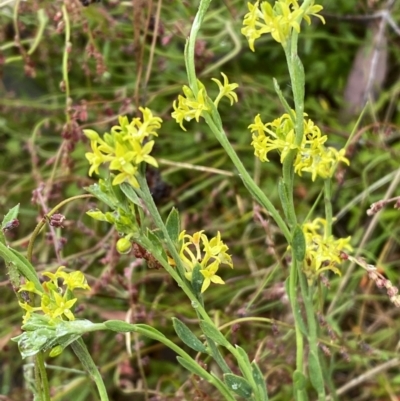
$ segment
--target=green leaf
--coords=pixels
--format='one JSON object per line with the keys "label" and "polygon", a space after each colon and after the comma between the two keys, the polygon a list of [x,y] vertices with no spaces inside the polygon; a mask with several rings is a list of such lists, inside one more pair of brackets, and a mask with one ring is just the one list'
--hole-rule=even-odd
{"label": "green leaf", "polygon": [[302,229],[300,225],[297,225],[294,230],[293,234],[292,243],[293,252],[295,257],[297,261],[301,262],[304,260],[306,251],[306,242],[304,234]]}
{"label": "green leaf", "polygon": [[300,105],[304,104],[305,82],[305,77],[304,68],[302,63],[298,55],[295,53],[292,57],[292,62],[294,78],[291,83],[295,85],[293,89],[293,93],[295,97],[294,101],[296,105]]}
{"label": "green leaf", "polygon": [[101,186],[98,184],[94,184],[92,185],[84,188],[85,190],[93,195],[102,202],[109,206],[110,208],[115,209],[117,205],[116,204],[116,200],[106,192],[105,191],[106,188],[103,186],[105,185]]}
{"label": "green leaf", "polygon": [[17,218],[19,212],[19,208],[20,204],[17,204],[15,207],[11,208],[8,212],[4,217],[1,225],[1,229],[4,230],[10,222]]}
{"label": "green leaf", "polygon": [[134,189],[130,184],[126,183],[122,183],[120,186],[120,188],[122,191],[130,201],[141,208],[143,207],[140,199]]}
{"label": "green leaf", "polygon": [[286,186],[282,178],[280,178],[278,184],[278,191],[283,211],[285,215],[287,221],[290,221],[289,215],[288,213],[290,209],[290,208]]}
{"label": "green leaf", "polygon": [[277,80],[274,77],[273,80],[274,88],[281,102],[285,109],[286,113],[288,113],[294,123],[295,120],[295,115],[292,109],[288,103],[287,102],[283,95]]}
{"label": "green leaf", "polygon": [[296,370],[293,374],[293,384],[296,391],[301,391],[305,390],[307,381],[306,378],[303,373],[298,370]]}
{"label": "green leaf", "polygon": [[202,330],[205,335],[214,341],[218,344],[227,347],[229,347],[230,344],[219,330],[213,325],[203,320],[199,322]]}
{"label": "green leaf", "polygon": [[223,373],[232,373],[231,369],[230,369],[225,360],[221,354],[216,344],[211,338],[207,337],[207,342],[209,346],[210,350],[210,352],[214,360],[218,365],[221,369]]}
{"label": "green leaf", "polygon": [[137,324],[133,325],[135,326],[138,332],[151,338],[155,339],[160,340],[160,338],[166,338],[165,335],[156,329],[148,325],[144,324]]}
{"label": "green leaf", "polygon": [[200,271],[201,267],[198,263],[194,266],[192,273],[192,276],[191,285],[195,295],[198,299],[202,299],[201,290],[202,285],[204,280],[204,277]]}
{"label": "green leaf", "polygon": [[183,342],[185,344],[194,350],[203,353],[207,353],[207,350],[205,346],[194,334],[185,324],[178,319],[173,317],[172,319],[174,328],[178,336]]}
{"label": "green leaf", "polygon": [[1,242],[0,243],[0,256],[8,263],[13,263],[17,268],[19,273],[27,279],[35,284],[35,287],[38,291],[43,292],[43,289],[34,268],[26,258],[16,251],[8,247]]}
{"label": "green leaf", "polygon": [[[295,320],[298,324],[299,328],[303,335],[308,336],[308,332],[304,322],[303,317],[301,313],[300,307],[299,307],[297,299],[295,299],[294,302],[296,306],[293,310],[293,314],[294,314],[296,318]],[[289,287],[290,278],[288,277],[285,282],[285,289],[286,293],[290,296],[290,292]]]}
{"label": "green leaf", "polygon": [[118,320],[109,320],[104,322],[104,324],[106,328],[112,331],[124,333],[125,332],[132,332],[136,331],[135,325],[122,321]]}
{"label": "green leaf", "polygon": [[231,373],[227,373],[223,375],[224,379],[225,382],[228,388],[234,393],[238,395],[247,399],[250,398],[253,392],[251,387],[247,380],[242,377],[235,375]]}
{"label": "green leaf", "polygon": [[[237,345],[235,345],[235,347],[240,355],[240,356],[242,360],[242,364],[243,362],[246,366],[247,371],[251,371],[251,364],[248,355],[244,349]],[[240,369],[243,375],[245,375],[245,373],[241,367]]]}
{"label": "green leaf", "polygon": [[[19,210],[19,204],[9,210],[7,214],[5,215],[1,224],[0,237],[0,242],[6,245],[6,239],[4,233],[6,229],[7,229],[9,225],[12,225],[12,221],[17,218]],[[15,284],[15,280],[11,277],[11,282]]]}
{"label": "green leaf", "polygon": [[265,401],[268,401],[268,394],[266,384],[266,380],[265,380],[261,371],[259,367],[254,360],[251,364],[252,369],[252,373],[254,381],[257,387],[258,399]]}
{"label": "green leaf", "polygon": [[147,235],[147,237],[155,248],[154,251],[153,256],[157,259],[158,259],[156,254],[154,253],[156,252],[167,262],[168,258],[160,239],[154,232],[149,229],[147,229],[146,237]]}
{"label": "green leaf", "polygon": [[177,356],[178,361],[184,368],[190,372],[199,376],[206,380],[208,380],[208,378],[205,370],[193,360],[184,359],[183,357]]}
{"label": "green leaf", "polygon": [[310,350],[308,357],[309,373],[309,375],[311,383],[318,394],[324,393],[324,383],[321,366],[319,362],[319,360],[318,356],[315,352],[315,351]]}
{"label": "green leaf", "polygon": [[170,238],[173,243],[176,244],[178,243],[178,239],[180,232],[180,218],[179,213],[176,208],[172,208],[172,209],[167,219],[166,224],[167,231]]}

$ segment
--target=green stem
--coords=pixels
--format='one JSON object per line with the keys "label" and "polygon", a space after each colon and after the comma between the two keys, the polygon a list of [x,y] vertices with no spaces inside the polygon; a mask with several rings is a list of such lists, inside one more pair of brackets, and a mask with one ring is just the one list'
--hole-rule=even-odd
{"label": "green stem", "polygon": [[42,218],[35,228],[30,238],[27,250],[27,258],[31,263],[34,242],[37,236],[38,235],[48,219],[57,211],[64,205],[72,201],[77,199],[81,199],[93,197],[93,195],[89,194],[82,194],[84,195],[79,195],[66,199],[65,200],[61,202],[56,206]]}
{"label": "green stem", "polygon": [[[155,338],[155,336],[152,338],[156,339],[165,345],[169,348],[174,351],[183,358],[187,360],[194,360],[187,353],[173,342],[166,337],[159,337]],[[211,384],[213,384],[227,400],[234,400],[234,398],[227,389],[223,386],[210,374],[203,368],[203,374]],[[148,337],[148,332],[139,328],[138,327],[137,332]]]}
{"label": "green stem", "polygon": [[222,146],[228,155],[238,171],[240,177],[252,196],[269,212],[276,223],[281,230],[287,241],[289,244],[291,241],[291,234],[286,224],[273,204],[254,181],[229,142],[224,131],[218,128],[211,115],[205,114],[204,118],[211,130]]}
{"label": "green stem", "polygon": [[[163,232],[168,250],[178,265],[181,263],[180,256],[173,242],[170,237],[167,229],[164,224],[152,197],[146,181],[141,175],[137,177],[140,185],[140,191],[143,197],[143,199],[157,227]],[[153,256],[160,262],[165,269],[174,279],[191,301],[192,303],[197,305],[196,310],[203,320],[215,327],[214,323],[189,286],[175,270],[159,254],[149,241],[147,245],[149,249],[147,250],[154,252]],[[251,370],[247,364],[242,358],[239,352],[230,343],[226,347],[236,359],[244,376],[255,390],[256,385]]]}
{"label": "green stem", "polygon": [[313,286],[307,285],[306,278],[304,274],[299,270],[299,279],[302,296],[304,303],[307,318],[308,328],[308,340],[310,351],[315,357],[313,364],[315,364],[313,370],[309,375],[314,387],[318,394],[318,401],[325,401],[325,390],[321,364],[319,359],[318,338],[318,334],[313,302]]}
{"label": "green stem", "polygon": [[[304,340],[303,335],[301,331],[301,326],[304,325],[302,319],[299,305],[297,299],[297,281],[298,271],[297,262],[295,257],[292,252],[292,261],[289,278],[289,297],[294,318],[295,322],[296,353],[296,371],[303,373],[303,366],[304,344]],[[296,400],[301,400],[302,398],[301,390],[297,390],[297,395]]]}
{"label": "green stem", "polygon": [[35,387],[34,392],[37,396],[38,397],[38,401],[44,401],[42,391],[41,392],[42,386],[40,372],[37,355],[34,358],[34,369],[35,383]]}
{"label": "green stem", "polygon": [[331,191],[331,178],[324,180],[324,193],[325,215],[326,221],[325,234],[324,232],[325,239],[332,235],[332,230],[332,205],[331,200],[332,196]]}
{"label": "green stem", "polygon": [[41,393],[43,401],[51,401],[50,396],[49,385],[48,381],[47,374],[44,362],[44,357],[43,352],[39,352],[36,356],[35,361],[35,365],[38,369],[40,378],[40,382],[41,387],[37,390],[41,389],[40,393]]}
{"label": "green stem", "polygon": [[81,337],[79,339],[71,344],[72,349],[77,356],[84,367],[96,385],[100,396],[100,401],[109,401],[107,393],[104,382],[99,371],[85,345]]}
{"label": "green stem", "polygon": [[192,24],[190,35],[185,48],[185,60],[188,79],[189,84],[195,96],[197,96],[198,90],[197,80],[195,68],[195,49],[196,39],[207,10],[212,0],[201,0],[200,2],[198,11]]}

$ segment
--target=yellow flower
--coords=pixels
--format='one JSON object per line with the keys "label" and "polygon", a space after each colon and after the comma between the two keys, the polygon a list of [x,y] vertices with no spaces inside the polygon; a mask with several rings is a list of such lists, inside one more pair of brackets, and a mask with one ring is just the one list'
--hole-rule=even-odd
{"label": "yellow flower", "polygon": [[[194,267],[200,265],[200,271],[204,278],[201,291],[202,293],[209,287],[210,283],[224,284],[223,280],[218,276],[216,274],[221,263],[222,264],[227,264],[228,266],[233,267],[231,256],[227,253],[228,247],[221,239],[220,231],[217,236],[210,239],[204,234],[204,230],[194,233],[191,237],[185,230],[180,233],[178,240],[179,239],[181,246],[179,254],[185,269],[185,276],[190,282],[192,279],[192,275]],[[171,264],[175,265],[175,262],[171,260]]]}
{"label": "yellow flower", "polygon": [[[83,273],[79,271],[68,273],[64,272],[65,266],[60,266],[55,273],[45,271],[42,275],[50,279],[43,283],[44,294],[39,292],[28,282],[21,287],[19,291],[26,291],[40,295],[40,307],[34,307],[26,303],[20,303],[20,307],[26,311],[25,315],[23,319],[24,325],[29,319],[33,312],[41,311],[42,313],[50,318],[52,322],[61,320],[65,317],[69,320],[74,320],[75,318],[71,309],[77,301],[77,298],[70,299],[72,291],[78,288],[89,290],[90,288]],[[62,284],[58,285],[61,278]]]}
{"label": "yellow flower", "polygon": [[24,316],[23,317],[23,324],[24,324],[28,321],[31,316],[33,312],[42,310],[41,309],[41,307],[33,307],[29,304],[25,302],[19,302],[20,307],[26,311]]}
{"label": "yellow flower", "polygon": [[214,103],[217,108],[219,103],[219,102],[221,98],[225,96],[230,100],[230,104],[233,105],[234,102],[238,102],[238,97],[236,93],[233,91],[240,86],[236,83],[229,84],[229,80],[225,74],[221,72],[222,77],[223,76],[224,81],[223,85],[218,79],[214,78],[211,79],[218,85],[219,89],[219,94],[213,103]]}
{"label": "yellow flower", "polygon": [[17,291],[20,292],[25,291],[37,294],[37,295],[41,295],[43,293],[36,289],[35,284],[31,281],[26,281],[26,283],[20,286],[19,290]]}
{"label": "yellow flower", "polygon": [[263,124],[259,115],[256,116],[253,124],[249,125],[253,140],[251,144],[254,148],[254,155],[263,162],[268,161],[268,153],[272,150],[277,150],[280,154],[280,161],[283,162],[291,150],[297,149],[297,153],[294,163],[294,172],[301,176],[304,171],[310,173],[313,181],[319,176],[324,179],[332,177],[338,163],[343,162],[348,165],[349,161],[345,156],[345,148],[339,151],[334,148],[326,148],[324,145],[327,140],[327,136],[321,134],[319,127],[315,125],[311,119],[304,119],[304,133],[300,146],[296,146],[295,141],[295,126],[289,115],[285,113],[281,117],[276,119],[272,123]]}
{"label": "yellow flower", "polygon": [[322,272],[328,270],[330,270],[337,274],[341,274],[337,266],[343,261],[340,256],[342,251],[352,251],[352,248],[350,244],[351,237],[336,239],[331,235],[327,236],[325,235],[326,225],[326,219],[318,218],[313,221],[302,226],[306,241],[306,256],[304,262],[304,270],[307,277],[311,280]]}
{"label": "yellow flower", "polygon": [[185,132],[186,130],[183,125],[183,121],[189,121],[194,119],[198,122],[203,113],[210,111],[210,110],[206,103],[207,99],[207,94],[204,85],[198,80],[199,90],[196,97],[193,92],[189,87],[185,85],[182,89],[185,96],[179,95],[178,98],[178,102],[174,101],[173,104],[174,111],[171,115],[181,127]]}
{"label": "yellow flower", "polygon": [[60,316],[65,315],[70,321],[75,320],[75,318],[73,314],[70,309],[71,309],[76,302],[78,298],[72,298],[74,299],[67,300],[62,296],[55,292],[52,294],[54,298],[53,309],[50,316],[53,318],[56,318]]}
{"label": "yellow flower", "polygon": [[150,154],[153,148],[155,142],[152,140],[153,141],[148,141],[143,147],[137,142],[133,143],[133,148],[135,152],[135,164],[139,164],[144,161],[145,162],[155,167],[158,167],[158,164],[154,157],[150,156]]}
{"label": "yellow flower", "polygon": [[[251,144],[255,150],[255,156],[259,158],[262,161],[269,161],[267,155],[269,151],[276,149],[280,154],[281,163],[283,162],[290,150],[298,148],[295,144],[295,137],[294,126],[288,114],[284,114],[283,116],[275,120],[271,123],[263,124],[259,115],[255,116],[255,122],[248,127],[253,133],[252,138],[253,140]],[[264,132],[268,132],[269,136],[266,136]]]}
{"label": "yellow flower", "polygon": [[217,236],[209,240],[206,235],[202,234],[201,237],[203,245],[203,249],[205,256],[202,263],[205,266],[210,258],[216,259],[219,263],[223,263],[233,267],[231,256],[227,254],[228,246],[221,240],[221,236],[218,230]]}
{"label": "yellow flower", "polygon": [[219,264],[217,260],[215,260],[212,264],[207,267],[207,269],[201,269],[200,271],[204,277],[204,279],[201,290],[201,293],[205,292],[205,290],[210,286],[211,282],[217,284],[225,284],[225,283],[217,274],[216,276],[217,269],[218,271]]}
{"label": "yellow flower", "polygon": [[273,8],[267,1],[261,2],[258,0],[254,4],[248,3],[249,12],[245,15],[241,32],[248,40],[250,49],[255,52],[254,42],[264,34],[270,33],[274,40],[280,43],[285,44],[291,34],[293,29],[297,32],[300,32],[300,25],[301,19],[305,19],[308,24],[311,22],[310,15],[320,18],[322,22],[326,21],[317,13],[322,10],[322,6],[318,5],[314,5],[314,1],[305,9],[299,5],[297,0],[281,0],[275,1]]}
{"label": "yellow flower", "polygon": [[[190,87],[184,85],[182,89],[185,96],[179,95],[178,100],[173,102],[173,108],[174,110],[171,115],[185,132],[186,130],[182,123],[185,121],[190,121],[194,119],[199,122],[200,117],[204,117],[204,113],[210,112],[210,108],[207,102],[209,99],[204,85],[200,81],[196,81],[199,89],[196,96]],[[233,91],[239,86],[235,83],[230,84],[227,77],[224,73],[220,73],[223,77],[223,83],[215,78],[211,78],[219,86],[219,94],[213,103],[217,107],[222,97],[227,97],[230,101],[231,105],[238,100],[237,94]]]}
{"label": "yellow flower", "polygon": [[94,153],[86,153],[86,157],[91,165],[89,172],[91,176],[95,171],[98,175],[99,166],[106,163],[110,163],[109,169],[119,172],[113,180],[112,185],[118,185],[127,180],[134,187],[140,186],[135,176],[138,171],[138,165],[143,162],[153,165],[154,167],[158,167],[157,161],[150,154],[154,145],[154,141],[146,139],[150,136],[158,136],[156,130],[160,128],[162,120],[158,117],[154,117],[151,111],[147,108],[139,108],[143,115],[143,122],[138,118],[133,118],[130,123],[126,116],[119,116],[119,125],[113,126],[111,130],[111,134],[105,132],[103,140],[94,130],[84,130],[85,135],[91,140],[91,146]]}

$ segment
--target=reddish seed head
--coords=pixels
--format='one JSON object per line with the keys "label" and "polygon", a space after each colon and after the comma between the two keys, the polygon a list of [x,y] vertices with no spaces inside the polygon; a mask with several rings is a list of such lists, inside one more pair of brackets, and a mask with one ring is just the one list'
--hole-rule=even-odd
{"label": "reddish seed head", "polygon": [[53,214],[50,218],[49,224],[54,227],[59,227],[63,228],[63,226],[62,224],[65,220],[66,219],[65,216],[59,213]]}

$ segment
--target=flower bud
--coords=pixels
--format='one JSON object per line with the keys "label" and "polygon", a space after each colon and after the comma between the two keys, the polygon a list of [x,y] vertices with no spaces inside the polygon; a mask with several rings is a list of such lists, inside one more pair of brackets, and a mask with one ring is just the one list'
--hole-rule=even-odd
{"label": "flower bud", "polygon": [[91,129],[84,129],[83,132],[86,137],[93,141],[97,141],[99,138],[99,134],[95,131]]}
{"label": "flower bud", "polygon": [[116,247],[117,251],[121,254],[127,254],[131,251],[132,247],[132,242],[131,244],[130,240],[125,237],[120,239],[119,239],[116,245]]}

